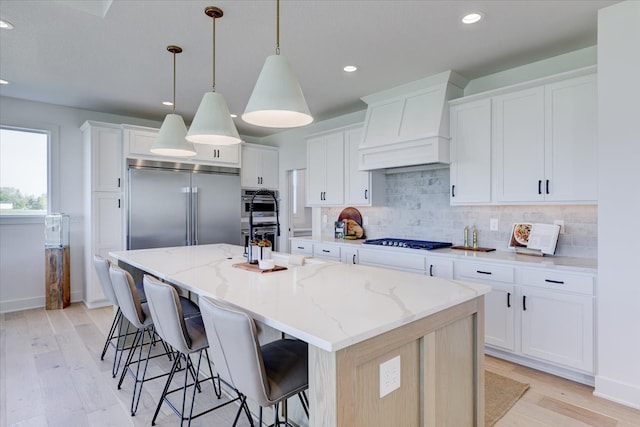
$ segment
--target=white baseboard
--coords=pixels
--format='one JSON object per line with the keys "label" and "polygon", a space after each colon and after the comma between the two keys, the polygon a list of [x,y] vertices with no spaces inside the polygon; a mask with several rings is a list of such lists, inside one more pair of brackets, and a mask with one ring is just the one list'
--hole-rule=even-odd
{"label": "white baseboard", "polygon": [[598,375],[595,379],[595,385],[594,396],[600,397],[627,406],[638,409],[640,409],[640,387],[602,376]]}
{"label": "white baseboard", "polygon": [[[43,296],[24,298],[4,301],[0,301],[0,313],[7,313],[40,308],[44,308],[46,302],[44,294]],[[83,300],[82,292],[71,292],[71,302],[79,302]]]}

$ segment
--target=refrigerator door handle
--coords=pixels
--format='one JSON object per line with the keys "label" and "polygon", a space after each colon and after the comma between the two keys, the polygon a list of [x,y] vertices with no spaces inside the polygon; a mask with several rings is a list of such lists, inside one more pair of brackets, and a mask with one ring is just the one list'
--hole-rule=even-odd
{"label": "refrigerator door handle", "polygon": [[193,234],[192,239],[193,245],[198,245],[198,187],[193,187],[191,191],[192,193],[191,202],[192,200],[192,226]]}
{"label": "refrigerator door handle", "polygon": [[192,236],[191,229],[192,225],[191,224],[191,219],[192,215],[191,208],[192,203],[191,200],[191,191],[190,187],[182,187],[182,191],[186,196],[186,236],[186,245],[189,246],[191,245],[191,234]]}

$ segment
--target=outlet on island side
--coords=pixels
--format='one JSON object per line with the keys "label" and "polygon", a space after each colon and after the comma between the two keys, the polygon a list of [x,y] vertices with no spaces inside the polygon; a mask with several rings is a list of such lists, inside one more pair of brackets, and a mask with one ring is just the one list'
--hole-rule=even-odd
{"label": "outlet on island side", "polygon": [[401,387],[401,364],[400,357],[399,355],[379,365],[379,394],[381,398],[387,395],[397,389]]}

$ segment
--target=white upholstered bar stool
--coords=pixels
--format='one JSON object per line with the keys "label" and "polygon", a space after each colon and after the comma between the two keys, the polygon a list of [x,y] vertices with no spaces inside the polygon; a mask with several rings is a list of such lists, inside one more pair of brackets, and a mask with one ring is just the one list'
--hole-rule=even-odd
{"label": "white upholstered bar stool", "polygon": [[[223,304],[207,297],[201,297],[200,307],[208,338],[212,357],[217,370],[223,382],[228,383],[240,392],[245,404],[248,397],[260,404],[259,415],[259,426],[262,427],[262,408],[274,406],[274,426],[282,425],[278,414],[278,405],[283,402],[284,414],[284,425],[289,426],[286,411],[286,399],[298,394],[308,417],[308,401],[304,392],[308,387],[308,344],[295,339],[280,339],[260,346],[256,326],[253,318],[243,311]],[[236,422],[240,414],[241,407],[236,416]]]}
{"label": "white upholstered bar stool", "polygon": [[[175,360],[160,399],[152,420],[152,425],[154,425],[162,404],[166,402],[171,409],[180,417],[181,425],[186,421],[189,426],[192,420],[196,418],[240,399],[240,397],[222,403],[194,415],[193,413],[196,391],[199,384],[209,380],[213,383],[214,391],[218,398],[221,398],[220,382],[219,377],[213,375],[207,350],[209,345],[201,317],[184,318],[177,291],[173,286],[159,281],[149,276],[144,276],[143,283],[148,300],[149,310],[154,323],[157,334],[174,349]],[[198,361],[195,367],[194,383],[188,384],[187,370],[185,370],[184,385],[170,390],[172,381],[181,361],[185,362],[190,371],[194,368],[190,355],[198,352]],[[197,380],[199,372],[204,351],[210,376],[201,380]],[[169,394],[182,390],[182,402],[180,410],[169,399]],[[190,407],[188,413],[184,412],[187,399],[187,389],[193,385]]]}
{"label": "white upholstered bar stool", "polygon": [[[105,355],[110,345],[115,351],[112,369],[112,376],[115,378],[118,372],[123,352],[129,348],[125,346],[127,337],[134,334],[128,332],[128,326],[126,321],[124,321],[116,296],[114,292],[109,273],[110,261],[98,255],[94,255],[94,266],[103,293],[117,310],[103,348],[100,359],[104,360]],[[140,301],[144,302],[147,300],[141,283],[136,287]]]}

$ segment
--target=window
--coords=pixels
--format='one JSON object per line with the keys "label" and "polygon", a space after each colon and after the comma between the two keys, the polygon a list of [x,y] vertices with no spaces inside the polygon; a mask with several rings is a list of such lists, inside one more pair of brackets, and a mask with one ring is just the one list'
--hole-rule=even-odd
{"label": "window", "polygon": [[49,132],[42,130],[0,127],[0,216],[45,215],[49,206],[48,187],[48,166]]}

